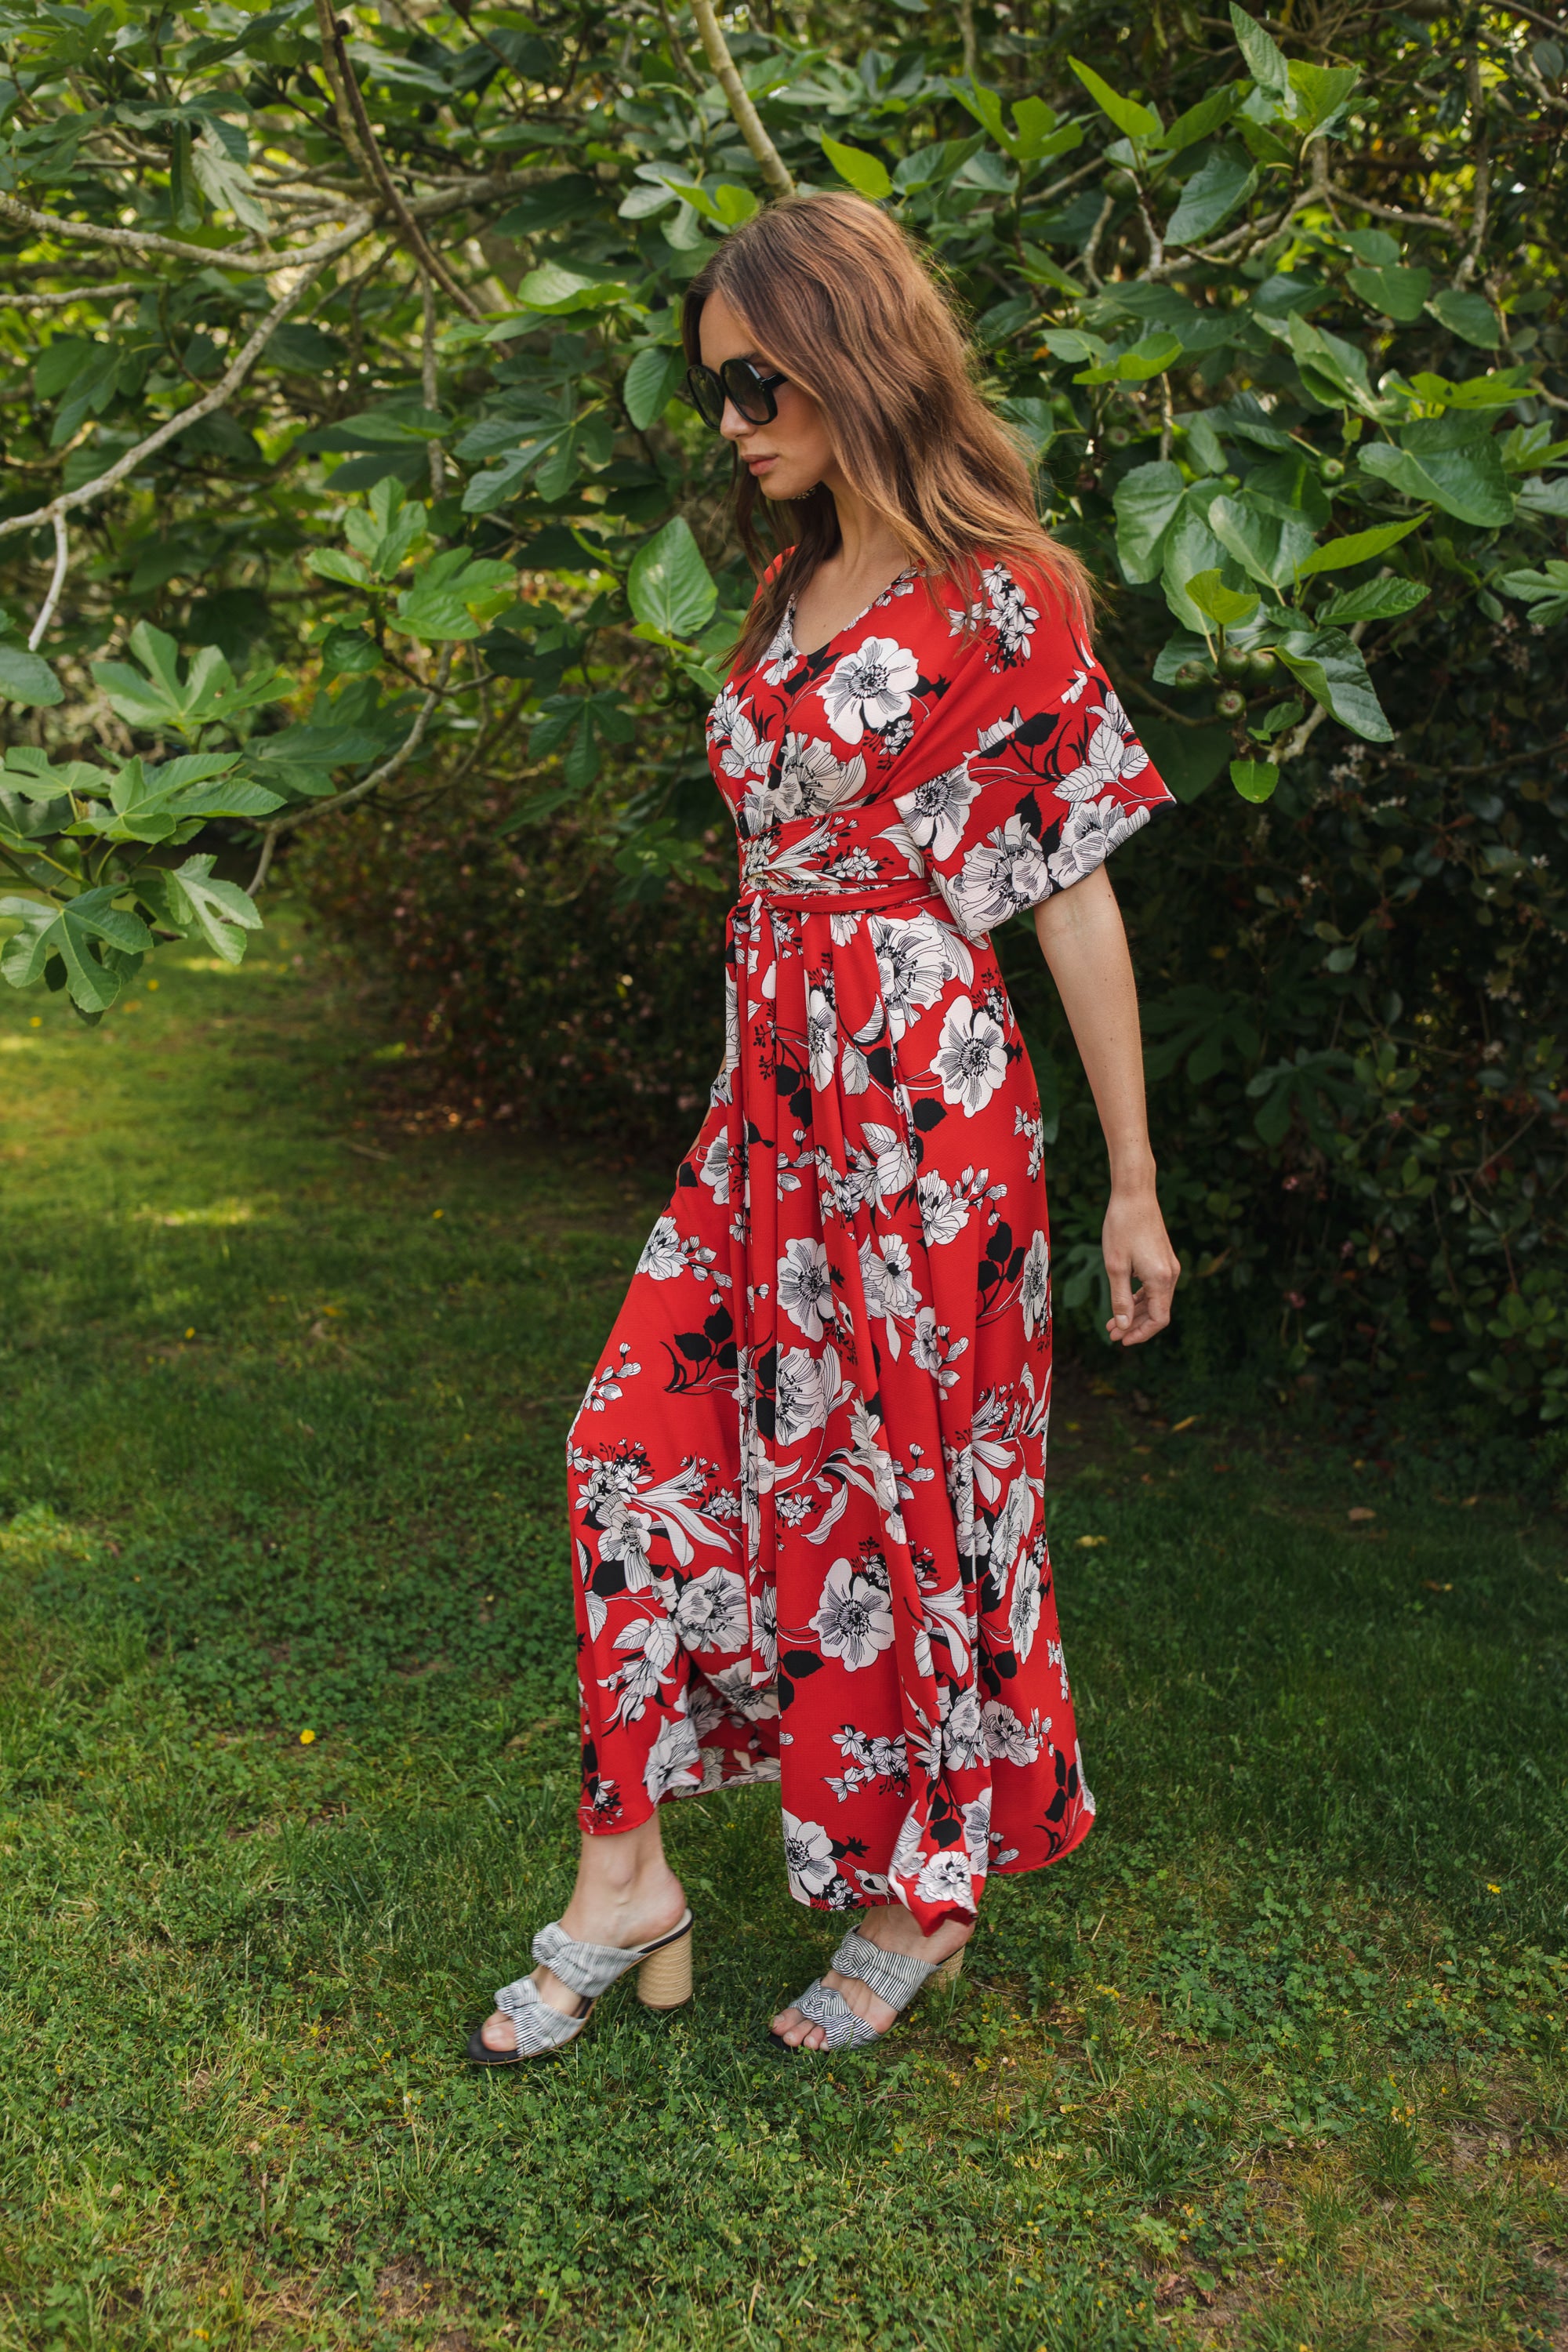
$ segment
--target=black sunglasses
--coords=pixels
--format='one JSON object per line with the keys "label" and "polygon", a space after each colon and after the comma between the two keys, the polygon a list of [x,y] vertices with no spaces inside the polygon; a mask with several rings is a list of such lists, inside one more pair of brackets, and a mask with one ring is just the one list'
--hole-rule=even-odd
{"label": "black sunglasses", "polygon": [[681,388],[684,396],[711,429],[720,429],[727,403],[732,404],[742,417],[751,425],[763,425],[777,416],[775,388],[788,380],[782,373],[763,376],[751,360],[735,357],[716,372],[700,363],[690,366]]}

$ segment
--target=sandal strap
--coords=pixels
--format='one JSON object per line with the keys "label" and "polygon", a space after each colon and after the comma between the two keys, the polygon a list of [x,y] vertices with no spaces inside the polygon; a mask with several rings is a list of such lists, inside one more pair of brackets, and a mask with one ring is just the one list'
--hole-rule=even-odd
{"label": "sandal strap", "polygon": [[860,2048],[881,2038],[867,2021],[856,2015],[839,1993],[816,1979],[793,2003],[801,2015],[823,2028],[827,2049]]}
{"label": "sandal strap", "polygon": [[836,1972],[858,1979],[890,2008],[902,2011],[934,1972],[932,1966],[910,1956],[883,1950],[853,1928],[845,1937],[830,1964]]}
{"label": "sandal strap", "polygon": [[499,1990],[495,1996],[495,2007],[512,2019],[518,2055],[529,2058],[565,2045],[581,2032],[591,2012],[592,2002],[588,2002],[577,2017],[567,2017],[543,2000],[531,1976]]}
{"label": "sandal strap", "polygon": [[628,1949],[580,1942],[568,1936],[559,1921],[550,1923],[532,1937],[531,1951],[536,1963],[549,1967],[564,1985],[590,2001],[598,1998],[623,1975],[664,1945],[679,1940],[692,1926],[692,1916],[689,1908],[680,1923],[668,1934],[644,1946]]}

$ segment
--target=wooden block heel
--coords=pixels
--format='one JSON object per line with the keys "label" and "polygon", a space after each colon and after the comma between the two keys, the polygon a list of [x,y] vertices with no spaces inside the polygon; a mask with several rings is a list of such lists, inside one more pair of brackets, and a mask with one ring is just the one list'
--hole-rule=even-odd
{"label": "wooden block heel", "polygon": [[667,2011],[680,2007],[691,1999],[693,1990],[692,1932],[689,1926],[683,1934],[650,1953],[637,1968],[637,1991],[639,2001],[653,2011]]}
{"label": "wooden block heel", "polygon": [[963,1947],[945,1961],[937,1965],[932,1971],[931,1982],[951,1987],[956,1983],[961,1974],[963,1958]]}

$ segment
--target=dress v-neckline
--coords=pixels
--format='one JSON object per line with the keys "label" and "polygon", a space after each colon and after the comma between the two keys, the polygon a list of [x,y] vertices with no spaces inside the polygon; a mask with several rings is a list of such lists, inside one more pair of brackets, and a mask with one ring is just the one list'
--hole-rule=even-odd
{"label": "dress v-neckline", "polygon": [[783,625],[787,635],[789,650],[797,659],[811,662],[826,653],[845,635],[859,626],[876,606],[904,582],[918,575],[918,567],[911,562],[872,597],[863,608],[816,648],[806,651],[800,647],[795,635],[795,622],[798,595],[792,595],[786,609]]}

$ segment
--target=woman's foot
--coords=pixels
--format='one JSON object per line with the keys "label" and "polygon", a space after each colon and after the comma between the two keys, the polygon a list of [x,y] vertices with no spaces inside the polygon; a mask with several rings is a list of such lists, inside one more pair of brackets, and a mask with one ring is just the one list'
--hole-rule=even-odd
{"label": "woman's foot", "polygon": [[[937,1967],[961,1950],[973,1934],[975,1923],[949,1922],[929,1937],[922,1937],[911,1915],[900,1906],[892,1905],[862,1912],[857,1923],[861,1937],[883,1950],[916,1958]],[[858,1979],[830,1969],[821,1978],[823,1986],[838,1993],[849,2009],[879,2036],[890,2029],[899,2013]],[[772,2031],[792,2047],[820,2049],[827,2042],[824,2027],[805,2018],[793,2004],[773,2019]]]}
{"label": "woman's foot", "polygon": [[[559,1923],[574,1940],[631,1951],[668,1933],[679,1925],[687,1909],[683,1887],[664,1859],[656,1822],[642,1826],[654,1832],[651,1841],[634,1832],[586,1840],[576,1886]],[[542,2000],[563,2016],[574,2018],[582,2013],[584,2000],[545,1966],[531,1971]],[[518,2046],[512,2018],[497,2010],[483,2022],[479,2037],[487,2048],[504,2053]]]}

